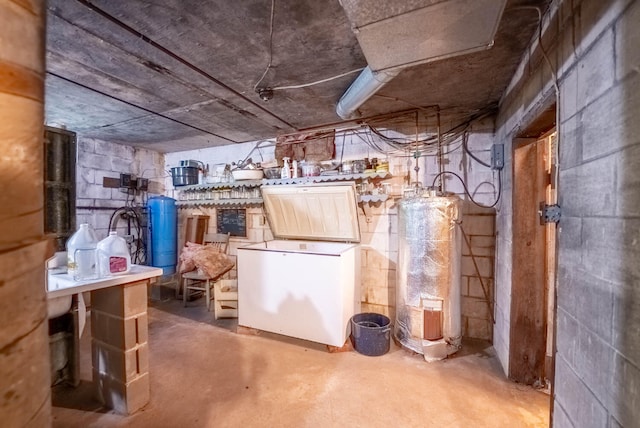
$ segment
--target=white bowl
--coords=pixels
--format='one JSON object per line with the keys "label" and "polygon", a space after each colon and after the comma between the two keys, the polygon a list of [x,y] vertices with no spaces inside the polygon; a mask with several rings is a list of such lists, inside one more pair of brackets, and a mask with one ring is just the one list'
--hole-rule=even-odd
{"label": "white bowl", "polygon": [[263,171],[260,169],[237,169],[231,171],[233,176],[234,180],[258,180],[263,178]]}

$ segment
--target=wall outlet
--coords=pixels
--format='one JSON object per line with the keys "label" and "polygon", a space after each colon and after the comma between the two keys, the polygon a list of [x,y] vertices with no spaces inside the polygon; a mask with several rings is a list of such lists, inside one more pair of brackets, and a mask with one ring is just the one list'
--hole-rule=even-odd
{"label": "wall outlet", "polygon": [[496,170],[500,170],[504,168],[504,144],[493,144],[491,150],[491,169]]}

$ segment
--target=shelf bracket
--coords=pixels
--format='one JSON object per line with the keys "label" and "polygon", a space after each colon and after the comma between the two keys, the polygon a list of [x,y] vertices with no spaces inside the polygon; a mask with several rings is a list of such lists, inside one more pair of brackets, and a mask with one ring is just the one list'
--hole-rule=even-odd
{"label": "shelf bracket", "polygon": [[365,216],[367,224],[372,222],[372,216],[370,204],[366,202],[362,202],[361,204],[363,212]]}

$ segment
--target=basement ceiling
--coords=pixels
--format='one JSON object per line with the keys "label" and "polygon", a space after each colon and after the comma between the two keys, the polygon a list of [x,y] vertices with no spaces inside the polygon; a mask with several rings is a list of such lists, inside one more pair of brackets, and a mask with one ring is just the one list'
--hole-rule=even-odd
{"label": "basement ceiling", "polygon": [[[240,1],[158,0],[153,1],[97,0],[48,0],[47,29],[46,124],[52,126],[63,126],[83,137],[94,138],[165,152],[172,152],[253,141],[325,126],[338,126],[342,120],[336,113],[336,103],[368,62],[354,32],[358,22],[378,22],[387,16],[417,13],[447,0],[391,0],[374,7],[366,0],[344,0],[344,10],[338,0],[244,0]],[[402,68],[399,74],[358,109],[362,118],[404,111],[419,106],[439,106],[451,121],[462,120],[497,105],[538,25],[537,7],[544,11],[550,0],[507,0],[491,48]],[[424,22],[410,30],[422,33],[446,16],[432,15]],[[273,87],[272,98],[264,102],[256,90]],[[311,86],[306,84],[331,79]]]}

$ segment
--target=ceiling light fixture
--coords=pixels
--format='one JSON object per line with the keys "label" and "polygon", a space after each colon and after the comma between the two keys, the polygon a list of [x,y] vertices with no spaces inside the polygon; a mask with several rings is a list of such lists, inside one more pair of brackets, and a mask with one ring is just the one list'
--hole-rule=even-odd
{"label": "ceiling light fixture", "polygon": [[271,88],[267,87],[265,88],[260,88],[256,89],[256,91],[261,99],[266,102],[272,99],[273,97],[273,91]]}

